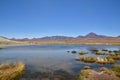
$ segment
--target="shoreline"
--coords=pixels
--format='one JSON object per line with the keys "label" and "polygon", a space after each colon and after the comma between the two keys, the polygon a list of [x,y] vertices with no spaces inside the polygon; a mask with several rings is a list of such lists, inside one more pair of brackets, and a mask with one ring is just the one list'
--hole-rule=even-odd
{"label": "shoreline", "polygon": [[25,46],[38,45],[53,45],[51,44],[60,45],[100,45],[113,46],[120,46],[120,44],[112,44],[108,43],[110,44],[98,43],[45,43],[33,44],[25,43],[27,44],[24,43],[22,44],[4,44],[0,45],[0,48],[12,46]]}

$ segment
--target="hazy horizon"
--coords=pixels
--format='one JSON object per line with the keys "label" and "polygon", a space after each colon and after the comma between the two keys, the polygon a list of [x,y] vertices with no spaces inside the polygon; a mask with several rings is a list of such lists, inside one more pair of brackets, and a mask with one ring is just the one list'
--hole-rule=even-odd
{"label": "hazy horizon", "polygon": [[74,0],[76,1],[70,0],[1,0],[0,3],[0,29],[0,36],[4,36],[10,38],[34,38],[48,36],[54,36],[58,35],[65,36],[71,36],[75,37],[80,35],[84,35],[83,36],[91,32],[93,32],[97,34],[111,36],[119,36],[120,34],[120,9],[120,0]]}

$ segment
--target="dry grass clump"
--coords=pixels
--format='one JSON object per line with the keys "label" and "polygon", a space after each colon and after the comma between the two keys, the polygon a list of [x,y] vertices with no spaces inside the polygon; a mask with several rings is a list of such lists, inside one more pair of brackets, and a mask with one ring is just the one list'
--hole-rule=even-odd
{"label": "dry grass clump", "polygon": [[86,70],[91,68],[88,66],[84,66],[83,69]]}
{"label": "dry grass clump", "polygon": [[92,51],[92,53],[98,53],[100,51],[98,49],[94,49],[90,51]]}
{"label": "dry grass clump", "polygon": [[78,52],[74,50],[70,53],[73,53],[74,54]]}
{"label": "dry grass clump", "polygon": [[84,67],[80,72],[80,74],[77,79],[78,80],[84,80],[91,77],[90,72],[88,69],[84,69]]}
{"label": "dry grass clump", "polygon": [[94,54],[99,55],[105,55],[105,51],[101,51],[101,52],[94,53]]}
{"label": "dry grass clump", "polygon": [[93,49],[95,50],[91,50],[92,53],[98,55],[105,55],[105,53],[109,50],[105,49],[102,49],[102,51],[100,53],[98,49]]}
{"label": "dry grass clump", "polygon": [[[92,56],[86,56],[75,58],[76,61],[81,61],[87,63],[92,63],[105,64],[113,64],[117,61],[115,60],[120,60],[120,50],[115,50],[113,51],[109,50],[109,51],[106,49],[102,49],[102,50],[100,53],[97,49],[93,49],[95,50],[92,50],[93,54],[100,55],[105,55],[105,58],[103,58]],[[86,53],[82,51],[83,52],[78,53],[81,55],[87,54]],[[108,53],[110,54],[106,54],[106,52]]]}
{"label": "dry grass clump", "polygon": [[11,66],[7,63],[3,64],[0,65],[0,70],[5,70],[11,68]]}
{"label": "dry grass clump", "polygon": [[120,50],[114,50],[113,52],[116,54],[120,54]]}
{"label": "dry grass clump", "polygon": [[17,63],[12,66],[11,66],[8,64],[1,64],[0,67],[0,80],[18,80],[19,78],[22,74],[25,69],[25,67],[23,63],[21,62],[19,62]]}
{"label": "dry grass clump", "polygon": [[113,54],[111,53],[109,54],[105,57],[109,59],[110,58],[111,58],[115,60],[120,60],[120,53],[117,53]]}
{"label": "dry grass clump", "polygon": [[120,77],[120,65],[116,64],[118,65],[113,66],[112,70],[116,75],[116,76]]}
{"label": "dry grass clump", "polygon": [[85,56],[83,57],[79,57],[74,59],[77,61],[81,61],[87,63],[92,63],[105,64],[114,64],[115,62],[115,60],[111,58],[107,59],[108,58],[103,58],[90,56]]}
{"label": "dry grass clump", "polygon": [[81,55],[83,55],[88,54],[86,52],[82,51],[78,53]]}
{"label": "dry grass clump", "polygon": [[104,67],[100,68],[100,70],[101,71],[110,75],[113,73],[112,71]]}
{"label": "dry grass clump", "polygon": [[103,49],[101,50],[107,52],[109,50],[105,49]]}
{"label": "dry grass clump", "polygon": [[115,60],[111,58],[107,59],[108,58],[100,58],[98,56],[96,62],[100,64],[114,64],[115,62]]}
{"label": "dry grass clump", "polygon": [[88,56],[84,57],[80,57],[76,58],[76,61],[82,61],[86,63],[95,63],[96,61],[96,57],[91,56]]}

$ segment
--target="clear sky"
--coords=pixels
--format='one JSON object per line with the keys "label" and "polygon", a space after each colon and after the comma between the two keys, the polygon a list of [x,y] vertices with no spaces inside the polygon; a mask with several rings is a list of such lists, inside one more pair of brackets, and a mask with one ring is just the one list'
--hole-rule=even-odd
{"label": "clear sky", "polygon": [[50,36],[59,35],[72,36],[85,35],[90,32],[94,32],[100,34],[114,36],[120,35],[120,0],[0,0],[0,35],[3,36],[10,38],[14,37],[19,38],[30,37],[28,38],[37,37]]}

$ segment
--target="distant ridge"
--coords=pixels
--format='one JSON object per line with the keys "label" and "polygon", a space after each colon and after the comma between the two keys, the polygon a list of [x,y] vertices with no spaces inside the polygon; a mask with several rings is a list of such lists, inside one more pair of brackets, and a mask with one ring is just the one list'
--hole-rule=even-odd
{"label": "distant ridge", "polygon": [[84,38],[84,36],[80,35],[75,38]]}
{"label": "distant ridge", "polygon": [[28,38],[18,39],[16,38],[8,39],[4,37],[0,37],[0,45],[12,45],[16,44],[25,45],[25,44],[29,45],[33,44],[31,45],[36,44],[96,44],[101,45],[99,44],[110,45],[120,45],[120,36],[115,37],[102,35],[99,35],[95,33],[91,32],[91,33],[86,34],[88,35],[82,36],[81,35],[77,37],[60,36],[48,36],[40,38],[34,38],[30,39]]}
{"label": "distant ridge", "polygon": [[120,36],[117,37],[120,38]]}
{"label": "distant ridge", "polygon": [[[68,37],[68,36],[47,36],[47,37],[38,38],[39,40],[65,40],[65,39],[75,39],[75,38],[107,38],[111,36],[99,35],[93,32],[88,33],[87,35],[84,36],[80,35],[76,37]],[[36,39],[37,39],[37,38]]]}
{"label": "distant ridge", "polygon": [[[76,37],[72,37],[64,36],[48,36],[40,38],[33,38],[31,39],[27,38],[19,39],[13,38],[10,40],[65,40],[70,39],[83,38],[115,38],[111,36],[101,35],[99,35],[93,32],[92,32],[88,33],[88,34],[84,36],[80,35]],[[117,37],[116,38],[119,38],[120,38],[120,36],[119,36]]]}
{"label": "distant ridge", "polygon": [[38,39],[45,40],[63,40],[68,39],[72,39],[73,37],[61,36],[46,36],[48,37],[43,37]]}

